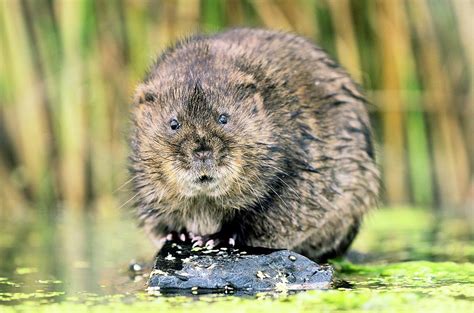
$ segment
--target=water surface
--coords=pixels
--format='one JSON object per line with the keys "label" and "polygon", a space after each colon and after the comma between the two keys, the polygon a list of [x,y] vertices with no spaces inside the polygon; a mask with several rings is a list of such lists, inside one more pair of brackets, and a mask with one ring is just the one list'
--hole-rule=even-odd
{"label": "water surface", "polygon": [[65,215],[52,219],[39,216],[25,220],[3,219],[0,223],[0,312],[48,312],[52,310],[69,311],[128,311],[206,312],[210,310],[236,312],[260,312],[267,309],[277,312],[302,312],[318,310],[337,311],[382,311],[386,312],[417,311],[443,312],[448,311],[466,312],[474,309],[474,250],[472,221],[466,219],[446,218],[437,218],[427,210],[402,208],[380,209],[368,218],[353,247],[355,251],[350,254],[350,260],[334,260],[338,281],[333,289],[292,294],[278,293],[274,294],[264,293],[245,298],[225,295],[215,295],[159,297],[148,295],[145,291],[146,274],[134,276],[127,271],[132,260],[151,261],[154,249],[128,217]]}

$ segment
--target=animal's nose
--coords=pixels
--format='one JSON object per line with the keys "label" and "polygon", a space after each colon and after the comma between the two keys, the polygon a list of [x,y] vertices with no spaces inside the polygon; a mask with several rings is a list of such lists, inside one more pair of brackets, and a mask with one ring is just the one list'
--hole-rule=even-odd
{"label": "animal's nose", "polygon": [[198,161],[203,161],[203,162],[211,158],[212,156],[212,152],[209,148],[203,147],[201,147],[193,151],[193,153],[194,159]]}

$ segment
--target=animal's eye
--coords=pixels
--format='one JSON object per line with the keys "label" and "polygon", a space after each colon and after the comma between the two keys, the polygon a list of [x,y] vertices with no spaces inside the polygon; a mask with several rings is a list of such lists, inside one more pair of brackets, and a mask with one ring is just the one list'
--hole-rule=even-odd
{"label": "animal's eye", "polygon": [[227,124],[228,120],[228,116],[225,114],[221,114],[218,119],[219,124]]}
{"label": "animal's eye", "polygon": [[176,119],[172,119],[170,122],[170,128],[173,130],[177,130],[179,129],[181,125],[180,124]]}

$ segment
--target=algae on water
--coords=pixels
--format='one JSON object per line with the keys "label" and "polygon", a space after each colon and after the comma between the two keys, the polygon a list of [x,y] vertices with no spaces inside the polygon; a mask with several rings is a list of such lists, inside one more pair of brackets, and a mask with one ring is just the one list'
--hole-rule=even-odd
{"label": "algae on water", "polygon": [[[342,282],[330,290],[289,294],[283,290],[279,293],[261,293],[254,297],[241,297],[217,295],[154,297],[145,293],[144,279],[135,281],[126,277],[126,263],[135,252],[130,248],[124,248],[124,240],[110,235],[110,220],[106,227],[98,221],[90,230],[94,235],[96,246],[91,246],[89,260],[81,254],[81,261],[87,261],[90,267],[69,269],[66,262],[61,268],[51,266],[48,262],[61,263],[42,250],[15,249],[4,242],[0,247],[3,256],[7,252],[14,255],[10,264],[2,264],[0,275],[0,312],[49,312],[53,311],[96,312],[141,312],[145,311],[176,312],[273,312],[361,311],[384,312],[468,312],[474,309],[474,249],[472,227],[468,221],[449,219],[438,220],[426,210],[397,208],[393,209],[382,209],[369,216],[353,247],[358,251],[352,263],[346,260],[336,260],[332,263],[336,270],[338,280]],[[121,224],[115,227],[127,233],[127,227]],[[0,228],[0,236],[10,230],[8,228]],[[134,229],[130,227],[130,238],[134,238]],[[68,225],[62,225],[66,230]]]}

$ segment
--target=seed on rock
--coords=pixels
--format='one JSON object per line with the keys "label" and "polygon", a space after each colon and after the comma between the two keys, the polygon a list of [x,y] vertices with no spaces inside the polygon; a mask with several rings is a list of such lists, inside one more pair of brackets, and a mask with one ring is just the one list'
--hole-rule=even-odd
{"label": "seed on rock", "polygon": [[257,271],[257,272],[256,276],[261,279],[263,279],[267,276],[261,271]]}
{"label": "seed on rock", "polygon": [[175,257],[168,253],[168,254],[165,258],[165,260],[171,261],[177,259]]}
{"label": "seed on rock", "polygon": [[297,259],[296,256],[292,255],[290,255],[288,256],[289,260],[294,261],[298,260]]}

